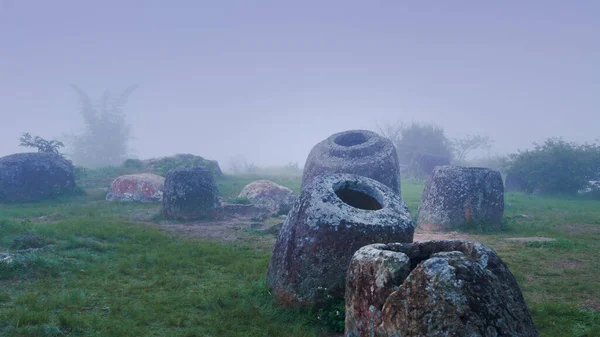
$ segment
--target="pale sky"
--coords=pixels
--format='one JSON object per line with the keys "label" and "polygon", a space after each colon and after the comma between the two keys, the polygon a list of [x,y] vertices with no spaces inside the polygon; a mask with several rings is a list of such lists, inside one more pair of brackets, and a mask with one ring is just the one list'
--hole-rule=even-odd
{"label": "pale sky", "polygon": [[75,84],[97,99],[106,88],[116,93],[134,83],[140,86],[124,108],[136,139],[131,143],[137,157],[146,158],[187,152],[220,161],[225,167],[229,158],[240,154],[260,166],[304,161],[312,146],[333,133],[353,128],[376,129],[376,124],[388,121],[421,121],[438,123],[452,138],[475,132],[495,139],[495,152],[504,153],[530,147],[531,143],[555,136],[582,142],[600,138],[600,1],[201,1],[115,0],[93,1],[71,0],[0,0],[0,156],[22,151],[17,140],[24,131],[47,138],[57,138],[82,126],[76,95],[68,85]]}

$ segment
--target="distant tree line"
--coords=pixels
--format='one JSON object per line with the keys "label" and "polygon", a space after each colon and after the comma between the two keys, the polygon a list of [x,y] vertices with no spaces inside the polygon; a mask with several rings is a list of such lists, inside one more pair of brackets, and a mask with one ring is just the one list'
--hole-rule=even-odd
{"label": "distant tree line", "polygon": [[432,123],[423,123],[413,122],[408,124],[401,123],[391,124],[387,124],[379,127],[381,134],[389,139],[395,144],[400,163],[406,176],[418,178],[422,178],[428,176],[436,166],[453,164],[462,165],[468,165],[467,156],[475,150],[487,149],[491,147],[492,142],[489,137],[478,135],[468,135],[463,138],[450,139],[446,135],[443,128]]}
{"label": "distant tree line", "polygon": [[380,133],[391,140],[396,146],[398,157],[405,177],[424,178],[431,174],[435,166],[452,164],[457,165],[487,167],[499,170],[504,174],[511,174],[521,182],[523,191],[530,193],[573,195],[586,190],[600,194],[600,142],[580,144],[566,141],[559,138],[550,138],[542,144],[534,144],[534,148],[505,156],[494,156],[488,155],[477,158],[469,158],[469,154],[479,150],[489,150],[493,143],[487,136],[471,135],[461,138],[450,139],[446,136],[443,128],[432,123],[421,123],[413,122],[408,124],[397,123],[380,126]]}
{"label": "distant tree line", "polygon": [[535,144],[533,149],[511,154],[506,165],[506,171],[522,180],[524,192],[544,194],[559,194],[574,195],[579,192],[587,189],[594,193],[600,192],[598,182],[600,182],[600,142],[579,144],[572,142],[567,142],[559,138],[550,138],[542,144]]}

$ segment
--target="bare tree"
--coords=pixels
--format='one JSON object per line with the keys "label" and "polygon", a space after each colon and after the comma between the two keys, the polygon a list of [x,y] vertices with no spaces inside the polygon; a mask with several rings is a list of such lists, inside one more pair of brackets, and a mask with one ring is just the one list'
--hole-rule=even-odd
{"label": "bare tree", "polygon": [[396,145],[401,139],[402,135],[403,124],[399,122],[390,123],[389,122],[382,125],[381,126],[378,122],[377,127],[379,132],[382,136],[387,138],[391,141]]}
{"label": "bare tree", "polygon": [[485,136],[474,134],[476,135],[467,135],[466,137],[453,139],[451,143],[454,154],[454,158],[455,162],[460,163],[464,163],[469,153],[473,151],[481,149],[484,150],[489,150],[494,142],[487,136]]}
{"label": "bare tree", "polygon": [[228,165],[228,169],[231,173],[236,174],[240,174],[244,173],[248,165],[246,158],[242,155],[237,155],[229,158]]}

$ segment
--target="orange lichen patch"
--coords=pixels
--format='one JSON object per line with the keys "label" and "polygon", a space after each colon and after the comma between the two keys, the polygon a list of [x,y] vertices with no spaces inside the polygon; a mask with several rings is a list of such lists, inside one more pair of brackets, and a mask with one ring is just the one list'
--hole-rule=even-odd
{"label": "orange lichen patch", "polygon": [[472,221],[472,217],[471,204],[470,200],[467,200],[466,204],[465,205],[465,220],[466,222],[470,222]]}
{"label": "orange lichen patch", "polygon": [[276,303],[285,307],[291,308],[296,307],[301,307],[303,303],[300,303],[295,295],[291,292],[282,289],[276,290],[272,289],[272,291],[275,291],[275,299]]}

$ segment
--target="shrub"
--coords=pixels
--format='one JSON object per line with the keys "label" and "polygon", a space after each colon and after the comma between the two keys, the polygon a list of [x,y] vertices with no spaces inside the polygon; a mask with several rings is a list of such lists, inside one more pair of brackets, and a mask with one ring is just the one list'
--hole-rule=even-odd
{"label": "shrub", "polygon": [[62,142],[55,140],[48,141],[38,136],[33,137],[30,133],[24,133],[20,139],[20,146],[26,147],[35,148],[41,153],[49,153],[58,155],[63,156],[59,151],[60,148],[64,147],[64,144]]}
{"label": "shrub", "polygon": [[122,166],[125,168],[137,169],[140,170],[144,168],[144,165],[142,161],[138,159],[126,159]]}
{"label": "shrub", "polygon": [[208,169],[213,175],[217,175],[215,171],[211,166],[208,160],[202,158],[189,155],[178,155],[180,156],[162,158],[156,162],[153,166],[156,173],[160,175],[165,176],[167,172],[171,170],[176,168],[195,167],[204,167]]}
{"label": "shrub", "polygon": [[600,180],[600,144],[579,144],[565,141],[558,138],[550,138],[542,144],[536,144],[533,150],[521,151],[510,156],[507,171],[520,177],[525,181],[527,192],[532,193],[573,195],[589,186],[594,180]]}

